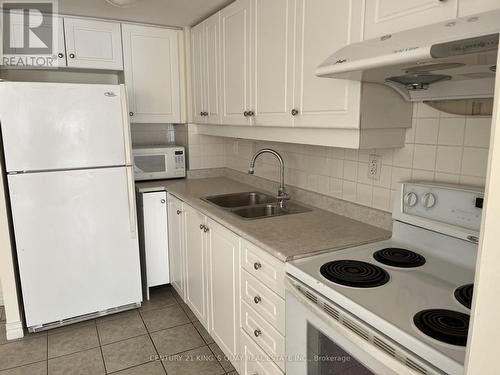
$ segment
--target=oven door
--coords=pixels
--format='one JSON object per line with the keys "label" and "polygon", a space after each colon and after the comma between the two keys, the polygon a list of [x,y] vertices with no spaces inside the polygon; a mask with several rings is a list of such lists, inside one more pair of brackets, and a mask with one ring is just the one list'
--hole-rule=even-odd
{"label": "oven door", "polygon": [[425,367],[420,363],[411,361],[411,365],[422,370],[416,371],[386,353],[373,344],[367,337],[373,337],[367,329],[367,325],[362,326],[356,319],[349,318],[333,304],[326,304],[321,301],[327,301],[321,296],[294,279],[287,275],[286,282],[286,375],[333,375],[337,374],[348,375],[400,375],[441,374]]}

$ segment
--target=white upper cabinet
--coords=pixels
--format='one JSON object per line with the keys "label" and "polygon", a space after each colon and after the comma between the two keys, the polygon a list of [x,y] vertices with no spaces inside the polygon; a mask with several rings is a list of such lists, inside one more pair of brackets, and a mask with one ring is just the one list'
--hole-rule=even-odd
{"label": "white upper cabinet", "polygon": [[297,0],[297,33],[295,89],[295,108],[298,112],[294,120],[294,127],[326,127],[359,128],[360,104],[360,90],[361,84],[357,81],[341,80],[320,78],[315,75],[316,68],[333,52],[347,45],[361,40],[361,33],[362,11],[361,2],[354,0],[336,2],[329,0],[317,0],[313,1]]}
{"label": "white upper cabinet", "polygon": [[221,109],[220,96],[221,84],[220,75],[220,13],[217,13],[212,16],[195,27],[191,30],[192,82],[193,112],[193,118],[196,123],[220,123],[221,118],[220,113]]}
{"label": "white upper cabinet", "polygon": [[222,102],[222,113],[221,122],[225,124],[236,125],[250,125],[252,116],[247,113],[251,111],[250,94],[250,0],[237,0],[225,8],[220,12],[221,22],[221,66],[222,90],[221,94]]}
{"label": "white upper cabinet", "polygon": [[[371,0],[366,2],[366,9],[364,39],[369,39],[409,29],[440,22],[455,18],[457,15],[458,0]],[[473,0],[476,4],[477,0]]]}
{"label": "white upper cabinet", "polygon": [[179,35],[180,31],[156,27],[123,24],[123,35],[124,73],[128,92],[131,122],[138,123],[181,123],[180,83],[179,62]]}
{"label": "white upper cabinet", "polygon": [[71,18],[65,17],[64,24],[67,58],[67,63],[68,67],[77,68],[84,68],[114,70],[123,70],[122,49],[120,24],[115,22],[100,21],[77,18]]}
{"label": "white upper cabinet", "polygon": [[296,0],[252,0],[252,37],[251,52],[252,60],[251,64],[252,70],[251,74],[252,90],[252,109],[254,113],[254,124],[270,126],[292,126],[293,120],[291,113],[293,109],[294,38],[294,12]]}
{"label": "white upper cabinet", "polygon": [[500,0],[459,0],[459,17],[465,17],[481,13],[500,9]]}

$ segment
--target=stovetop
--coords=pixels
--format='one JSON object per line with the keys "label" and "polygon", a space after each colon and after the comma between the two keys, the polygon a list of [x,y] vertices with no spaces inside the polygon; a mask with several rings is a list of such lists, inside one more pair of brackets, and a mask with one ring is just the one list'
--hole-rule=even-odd
{"label": "stovetop", "polygon": [[[367,323],[401,345],[435,366],[450,373],[463,366],[465,354],[464,330],[466,335],[470,310],[464,302],[472,292],[471,288],[459,289],[473,283],[477,245],[473,243],[403,223],[395,222],[393,239],[297,260],[287,263],[287,273],[312,288],[344,309]],[[403,249],[411,252],[398,251],[387,253],[387,249]],[[348,273],[346,277],[337,275],[339,271]],[[443,326],[452,338],[443,333]],[[354,280],[361,279],[358,285]],[[402,262],[406,267],[399,267]]]}

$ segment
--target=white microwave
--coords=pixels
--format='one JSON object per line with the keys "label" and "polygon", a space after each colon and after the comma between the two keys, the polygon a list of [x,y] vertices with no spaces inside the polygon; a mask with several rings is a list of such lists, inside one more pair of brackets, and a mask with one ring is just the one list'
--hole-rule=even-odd
{"label": "white microwave", "polygon": [[180,178],[184,178],[186,174],[185,161],[185,149],[181,146],[145,146],[133,149],[134,169],[134,176],[136,181],[149,180]]}

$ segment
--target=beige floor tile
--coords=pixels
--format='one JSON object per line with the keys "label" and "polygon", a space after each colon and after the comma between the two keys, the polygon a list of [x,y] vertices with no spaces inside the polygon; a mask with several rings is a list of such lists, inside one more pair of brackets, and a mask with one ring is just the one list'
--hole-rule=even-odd
{"label": "beige floor tile", "polygon": [[234,366],[231,363],[227,357],[216,343],[215,342],[211,344],[210,343],[209,347],[216,357],[220,364],[226,372],[230,372],[235,370]]}
{"label": "beige floor tile", "polygon": [[9,370],[0,371],[0,375],[47,375],[47,361],[42,361],[44,362],[40,362],[19,367],[14,368]]}
{"label": "beige floor tile", "polygon": [[191,322],[195,322],[199,320],[189,307],[188,305],[182,302],[180,305],[183,310],[186,314],[190,320]]}
{"label": "beige floor tile", "polygon": [[151,311],[147,311],[141,312],[144,322],[149,332],[152,332],[172,327],[189,323],[190,321],[189,319],[180,306],[177,304],[161,309],[156,309]]}
{"label": "beige floor tile", "polygon": [[157,355],[156,351],[148,335],[141,336],[103,346],[102,348],[106,369],[108,372],[112,372],[121,370],[148,362]]}
{"label": "beige floor tile", "polygon": [[97,328],[101,345],[105,345],[111,343],[138,336],[148,333],[139,314],[126,317],[97,323]]}
{"label": "beige floor tile", "polygon": [[160,361],[155,361],[142,365],[131,368],[114,373],[112,375],[164,375],[166,374]]}
{"label": "beige floor tile", "polygon": [[95,320],[91,319],[93,320],[88,320],[68,325],[59,327],[60,328],[54,328],[47,331],[48,335],[53,335],[71,331],[77,329],[84,327],[93,326],[95,326]]}
{"label": "beige floor tile", "polygon": [[192,324],[188,324],[152,333],[151,337],[156,348],[160,356],[166,356],[183,352],[206,345],[204,341]]}
{"label": "beige floor tile", "polygon": [[48,357],[52,358],[70,354],[97,347],[99,346],[99,342],[95,325],[88,325],[59,333],[57,334],[52,334],[48,336]]}
{"label": "beige floor tile", "polygon": [[5,323],[1,322],[3,323],[0,323],[0,345],[8,342],[6,336],[6,332]]}
{"label": "beige floor tile", "polygon": [[49,359],[48,364],[48,375],[101,375],[105,374],[105,370],[100,349],[97,348],[92,349],[65,356],[52,359]]}
{"label": "beige floor tile", "polygon": [[180,355],[172,356],[167,360],[163,362],[168,375],[197,375],[201,374],[206,375],[221,375],[225,373],[224,369],[220,365],[209,348],[207,346],[183,353]]}
{"label": "beige floor tile", "polygon": [[199,321],[195,322],[193,324],[200,334],[206,343],[207,344],[215,343],[214,342],[214,340],[202,325]]}
{"label": "beige floor tile", "polygon": [[100,324],[104,322],[111,321],[117,319],[127,318],[135,316],[139,316],[139,310],[137,309],[132,309],[134,310],[129,310],[122,312],[108,315],[100,317],[101,318],[96,319],[96,324]]}
{"label": "beige floor tile", "polygon": [[177,305],[177,301],[171,291],[171,288],[165,287],[160,287],[158,288],[154,288],[150,289],[150,301],[143,301],[141,308],[140,307],[141,311],[149,311],[173,305]]}
{"label": "beige floor tile", "polygon": [[42,336],[6,343],[6,344],[0,345],[0,370],[7,369],[46,360],[47,356],[47,338]]}

